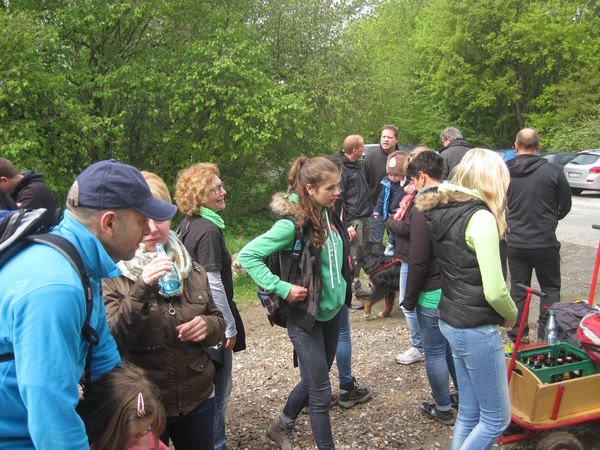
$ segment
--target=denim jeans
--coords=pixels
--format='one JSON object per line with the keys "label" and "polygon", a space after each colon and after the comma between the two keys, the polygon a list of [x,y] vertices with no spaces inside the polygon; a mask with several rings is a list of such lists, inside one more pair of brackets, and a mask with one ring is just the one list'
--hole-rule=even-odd
{"label": "denim jeans", "polygon": [[511,414],[506,365],[501,336],[496,325],[485,325],[473,328],[460,329],[452,327],[440,319],[439,326],[442,333],[450,343],[454,360],[460,396],[458,416],[454,427],[451,450],[478,450],[489,449],[510,423]]}
{"label": "denim jeans", "polygon": [[375,220],[372,214],[369,219],[369,242],[375,242],[382,243],[385,230],[385,222],[382,220]]}
{"label": "denim jeans", "polygon": [[456,375],[450,345],[439,329],[438,322],[437,309],[424,307],[418,304],[416,310],[421,333],[425,355],[425,367],[427,376],[436,405],[440,407],[450,407],[450,401],[449,376],[451,377],[455,386],[457,386]]}
{"label": "denim jeans", "polygon": [[180,416],[167,417],[165,429],[160,438],[165,445],[169,446],[169,438],[172,440],[176,450],[214,450],[214,429],[215,407],[215,398],[213,397],[206,400],[188,414]]}
{"label": "denim jeans", "polygon": [[224,356],[223,367],[216,371],[214,379],[215,393],[215,425],[214,432],[215,450],[227,450],[226,441],[225,424],[226,412],[232,389],[232,350],[224,350]]}
{"label": "denim jeans", "polygon": [[338,371],[338,378],[340,386],[348,384],[352,381],[351,363],[352,359],[352,351],[350,325],[349,315],[349,311],[348,307],[344,305],[340,311],[340,331],[336,355],[336,360]]}
{"label": "denim jeans", "polygon": [[334,318],[326,322],[315,321],[312,329],[308,332],[298,327],[293,322],[288,321],[288,334],[292,342],[298,359],[301,379],[291,392],[282,413],[290,419],[296,419],[303,407],[308,403],[311,428],[318,450],[327,450],[335,448],[332,434],[330,418],[330,404],[332,393],[329,376],[329,372],[336,354],[340,329],[340,312]]}
{"label": "denim jeans", "polygon": [[418,349],[419,351],[423,352],[423,344],[418,320],[416,311],[407,311],[402,305],[405,295],[409,264],[408,263],[402,262],[400,270],[399,293],[399,303],[407,321],[407,326],[408,324],[410,334],[411,346]]}

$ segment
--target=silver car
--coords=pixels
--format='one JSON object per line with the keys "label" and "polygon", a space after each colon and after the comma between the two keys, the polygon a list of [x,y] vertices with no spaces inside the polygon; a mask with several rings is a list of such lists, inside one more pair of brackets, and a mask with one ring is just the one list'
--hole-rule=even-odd
{"label": "silver car", "polygon": [[573,195],[578,195],[584,190],[591,190],[600,191],[600,149],[588,150],[578,153],[576,157],[569,163],[564,166],[564,173],[567,179]]}

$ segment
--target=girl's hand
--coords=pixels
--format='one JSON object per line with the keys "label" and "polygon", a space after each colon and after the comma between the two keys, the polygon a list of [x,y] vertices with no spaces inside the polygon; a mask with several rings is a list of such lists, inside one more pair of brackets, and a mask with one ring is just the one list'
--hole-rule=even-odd
{"label": "girl's hand", "polygon": [[157,280],[164,275],[169,270],[173,267],[173,261],[169,258],[164,256],[156,258],[146,265],[141,275],[141,277],[144,283],[149,286],[156,284]]}
{"label": "girl's hand", "polygon": [[175,328],[178,332],[178,338],[182,341],[202,342],[206,338],[208,329],[206,322],[202,316],[196,316],[190,321],[180,325]]}
{"label": "girl's hand", "polygon": [[307,296],[308,291],[307,288],[300,286],[296,285],[292,285],[291,289],[286,299],[287,301],[292,302],[301,302],[305,300]]}
{"label": "girl's hand", "polygon": [[516,323],[516,318],[515,318],[511,320],[505,320],[502,325],[505,328],[513,328]]}

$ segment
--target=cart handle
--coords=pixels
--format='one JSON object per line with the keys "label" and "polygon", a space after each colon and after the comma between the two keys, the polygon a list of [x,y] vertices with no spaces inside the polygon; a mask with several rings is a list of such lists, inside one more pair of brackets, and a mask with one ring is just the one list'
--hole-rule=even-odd
{"label": "cart handle", "polygon": [[546,294],[540,291],[535,290],[528,286],[521,284],[516,285],[525,290],[527,294],[525,300],[517,334],[513,348],[511,358],[507,372],[508,384],[510,382],[515,364],[526,322],[528,318],[529,309],[532,293],[539,297],[546,297]]}
{"label": "cart handle", "polygon": [[[600,243],[599,241],[596,257],[592,278],[590,289],[590,292],[588,300],[588,305],[592,306],[594,302],[594,298],[598,279],[598,275],[600,270]],[[594,229],[600,230],[600,225],[596,224],[592,225],[593,230]]]}
{"label": "cart handle", "polygon": [[[541,298],[546,297],[547,294],[541,291],[536,290],[530,287],[519,283],[517,286],[527,291],[527,292],[531,291],[531,293]],[[600,230],[600,224],[598,227],[599,227]]]}

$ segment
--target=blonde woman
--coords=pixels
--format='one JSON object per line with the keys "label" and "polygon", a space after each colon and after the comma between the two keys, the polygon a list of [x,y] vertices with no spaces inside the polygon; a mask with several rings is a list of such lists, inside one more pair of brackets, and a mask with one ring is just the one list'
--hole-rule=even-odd
{"label": "blonde woman", "polygon": [[[215,369],[205,348],[221,343],[225,327],[223,316],[213,302],[205,270],[193,260],[170,226],[170,220],[158,221],[149,219],[147,231],[132,260],[118,262],[123,276],[103,280],[103,293],[109,326],[123,360],[132,362],[145,370],[149,379],[159,387],[161,400],[166,412],[165,429],[160,438],[167,445],[172,441],[176,450],[214,450],[215,396],[213,382]],[[170,202],[170,194],[163,180],[153,173],[142,172],[154,197]],[[168,294],[161,289],[157,280],[175,265],[181,286],[175,293]],[[157,257],[156,246],[161,243],[169,256]]]}
{"label": "blonde woman", "polygon": [[497,325],[510,328],[515,324],[517,310],[505,285],[500,262],[499,243],[506,229],[505,210],[509,173],[502,159],[492,151],[476,148],[468,152],[456,168],[451,183],[440,184],[436,198],[425,205],[417,204],[417,208],[425,211],[442,279],[442,296],[438,306],[439,328],[451,346],[460,394],[458,417],[453,431],[452,450],[472,449],[476,450],[489,449],[510,422],[510,404],[502,339]]}

